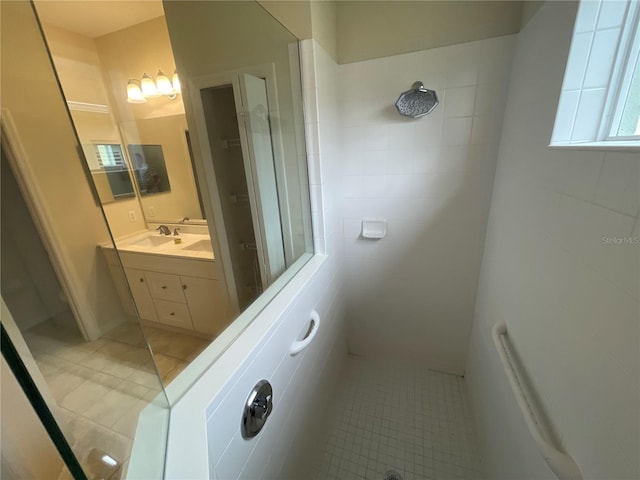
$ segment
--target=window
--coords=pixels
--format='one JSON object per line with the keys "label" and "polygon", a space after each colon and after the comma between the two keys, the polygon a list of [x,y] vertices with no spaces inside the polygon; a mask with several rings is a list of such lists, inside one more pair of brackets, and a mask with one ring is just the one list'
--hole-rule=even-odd
{"label": "window", "polygon": [[99,167],[103,168],[116,167],[121,170],[126,168],[125,162],[122,151],[121,146],[116,144],[94,144],[96,157]]}
{"label": "window", "polygon": [[619,90],[619,97],[611,126],[610,137],[615,138],[633,138],[640,139],[640,33],[638,30],[638,22],[636,22],[636,27],[635,38],[631,48],[626,62],[623,62],[625,71],[622,77],[621,86]]}
{"label": "window", "polygon": [[633,0],[582,0],[579,5],[552,138],[552,145],[640,146],[640,34],[639,30],[640,12],[640,2]]}

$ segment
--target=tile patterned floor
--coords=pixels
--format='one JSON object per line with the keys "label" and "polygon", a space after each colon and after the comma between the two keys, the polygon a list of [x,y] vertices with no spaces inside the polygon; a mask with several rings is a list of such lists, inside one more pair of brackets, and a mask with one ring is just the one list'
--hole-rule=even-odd
{"label": "tile patterned floor", "polygon": [[350,358],[335,400],[333,425],[317,474],[317,480],[384,480],[386,471],[395,470],[406,480],[439,479],[483,479],[481,460],[477,449],[472,417],[467,405],[464,378],[422,369],[395,362],[380,362]]}
{"label": "tile patterned floor", "polygon": [[[132,446],[138,417],[142,409],[161,394],[162,387],[139,327],[133,323],[122,324],[94,342],[87,342],[82,339],[76,328],[65,328],[48,320],[22,333],[32,353],[64,421],[61,426],[80,462],[87,469],[87,455],[94,447],[108,453],[126,467]],[[169,383],[209,344],[207,340],[154,327],[144,326],[145,332],[153,351],[158,371],[165,385]]]}

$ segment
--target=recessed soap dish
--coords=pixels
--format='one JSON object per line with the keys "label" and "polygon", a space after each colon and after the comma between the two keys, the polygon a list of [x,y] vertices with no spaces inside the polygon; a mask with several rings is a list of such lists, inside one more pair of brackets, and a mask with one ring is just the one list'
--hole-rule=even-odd
{"label": "recessed soap dish", "polygon": [[367,217],[362,220],[362,232],[361,234],[363,238],[378,239],[384,238],[386,236],[387,228],[387,222],[385,218],[377,217]]}

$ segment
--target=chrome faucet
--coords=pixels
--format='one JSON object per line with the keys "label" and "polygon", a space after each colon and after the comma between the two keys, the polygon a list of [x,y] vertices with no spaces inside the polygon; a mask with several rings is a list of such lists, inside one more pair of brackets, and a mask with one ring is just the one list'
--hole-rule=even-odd
{"label": "chrome faucet", "polygon": [[157,230],[159,231],[161,235],[171,235],[171,230],[165,225],[161,225],[155,230]]}
{"label": "chrome faucet", "polygon": [[181,229],[177,228],[174,228],[173,235],[175,236],[179,236],[179,230]]}

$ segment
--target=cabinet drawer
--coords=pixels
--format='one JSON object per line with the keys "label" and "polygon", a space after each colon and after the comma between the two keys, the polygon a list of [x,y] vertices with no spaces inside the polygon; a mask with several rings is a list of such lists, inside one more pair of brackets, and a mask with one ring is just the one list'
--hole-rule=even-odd
{"label": "cabinet drawer", "polygon": [[158,314],[158,321],[165,324],[192,330],[193,326],[187,305],[183,303],[161,300],[156,300],[155,302],[156,310]]}
{"label": "cabinet drawer", "polygon": [[145,272],[145,275],[151,295],[155,299],[166,300],[176,302],[185,302],[182,285],[179,276],[175,275],[153,272]]}

